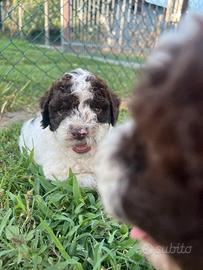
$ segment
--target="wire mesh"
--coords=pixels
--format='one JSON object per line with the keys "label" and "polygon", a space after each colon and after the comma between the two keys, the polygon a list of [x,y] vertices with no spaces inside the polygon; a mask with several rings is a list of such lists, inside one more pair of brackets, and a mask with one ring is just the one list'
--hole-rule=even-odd
{"label": "wire mesh", "polygon": [[54,80],[63,73],[74,68],[79,67],[85,68],[96,73],[105,79],[115,91],[125,96],[133,84],[136,70],[141,66],[144,61],[146,56],[154,46],[160,34],[168,28],[176,26],[180,19],[188,1],[180,0],[103,0],[29,0],[22,1],[17,0],[0,1],[0,75],[1,83],[14,82],[14,88],[22,87],[27,81],[31,82],[31,91],[42,92]]}

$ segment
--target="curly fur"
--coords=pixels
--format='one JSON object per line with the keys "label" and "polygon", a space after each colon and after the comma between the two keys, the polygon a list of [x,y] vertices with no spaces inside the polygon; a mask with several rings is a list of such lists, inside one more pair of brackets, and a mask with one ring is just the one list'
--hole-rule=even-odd
{"label": "curly fur", "polygon": [[[80,69],[76,69],[64,75],[53,83],[49,90],[45,93],[40,102],[41,114],[37,117],[26,122],[22,128],[19,143],[21,151],[24,147],[29,152],[34,148],[34,159],[36,163],[42,166],[44,174],[47,179],[54,179],[63,180],[67,179],[68,172],[70,168],[77,174],[77,179],[82,186],[95,187],[95,178],[93,168],[94,158],[97,146],[110,129],[117,121],[119,109],[119,98],[110,90],[105,82],[93,74],[88,71]],[[81,145],[89,151],[80,153],[74,151]],[[79,134],[77,130],[82,130],[83,135],[85,131],[85,136]]]}
{"label": "curly fur", "polygon": [[[177,32],[168,34],[161,39],[158,45],[149,58],[145,68],[142,73],[139,84],[134,91],[130,105],[132,121],[131,131],[124,126],[122,131],[114,130],[118,137],[113,146],[110,138],[105,142],[106,152],[103,148],[98,156],[101,161],[97,168],[98,176],[98,185],[104,204],[109,211],[120,218],[138,226],[151,235],[156,242],[165,247],[180,244],[193,247],[190,254],[175,253],[171,255],[180,268],[186,270],[203,270],[203,251],[202,246],[203,238],[203,118],[203,17],[196,15],[184,22]],[[101,174],[110,162],[117,170],[115,174],[105,172],[105,180]],[[107,189],[112,187],[109,183],[116,183],[112,192]],[[112,203],[114,196],[119,203]],[[167,268],[172,270],[177,268],[173,267]],[[111,144],[111,150],[107,149]]]}

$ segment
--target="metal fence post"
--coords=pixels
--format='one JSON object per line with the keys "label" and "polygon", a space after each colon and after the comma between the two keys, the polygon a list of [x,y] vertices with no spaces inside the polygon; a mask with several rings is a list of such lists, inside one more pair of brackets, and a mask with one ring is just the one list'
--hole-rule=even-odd
{"label": "metal fence post", "polygon": [[49,44],[49,9],[48,0],[44,0],[44,22],[45,38],[45,45],[48,46]]}
{"label": "metal fence post", "polygon": [[1,15],[1,20],[0,22],[1,26],[0,24],[0,29],[3,33],[4,31],[4,15],[5,17],[4,10],[4,4],[2,0],[0,3],[0,7],[1,13],[0,11]]}
{"label": "metal fence post", "polygon": [[0,30],[2,30],[3,21],[2,14],[2,2],[0,2]]}

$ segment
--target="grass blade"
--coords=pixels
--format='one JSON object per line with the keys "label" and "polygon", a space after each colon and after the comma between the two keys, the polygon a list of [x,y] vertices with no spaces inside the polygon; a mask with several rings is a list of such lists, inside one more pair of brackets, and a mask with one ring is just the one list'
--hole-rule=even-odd
{"label": "grass blade", "polygon": [[8,221],[12,212],[12,211],[13,210],[9,209],[2,220],[1,224],[0,225],[0,238],[1,236],[1,235],[3,231],[3,230],[7,224]]}
{"label": "grass blade", "polygon": [[44,230],[48,233],[51,239],[54,243],[60,252],[64,259],[70,259],[70,257],[59,240],[54,233],[52,229],[45,221],[41,220],[41,223],[40,224]]}
{"label": "grass blade", "polygon": [[78,183],[75,175],[70,168],[69,173],[69,180],[71,180],[72,184],[73,198],[76,205],[78,205],[83,201],[82,197],[81,190]]}

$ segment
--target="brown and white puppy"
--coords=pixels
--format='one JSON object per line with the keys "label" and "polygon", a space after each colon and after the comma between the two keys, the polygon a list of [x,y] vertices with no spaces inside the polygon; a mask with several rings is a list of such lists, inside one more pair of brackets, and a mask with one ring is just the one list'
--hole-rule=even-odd
{"label": "brown and white puppy", "polygon": [[[203,270],[203,133],[203,16],[196,15],[184,21],[178,31],[168,34],[161,39],[158,45],[149,58],[139,83],[134,92],[130,104],[131,120],[122,126],[115,128],[106,138],[100,148],[97,158],[97,169],[98,188],[107,211],[113,215],[140,228],[148,237],[142,237],[142,245],[151,261],[157,269],[168,270],[182,269],[187,270]],[[163,247],[157,253],[157,245]]]}
{"label": "brown and white puppy", "polygon": [[119,99],[109,88],[105,82],[90,72],[82,69],[76,69],[64,75],[54,83],[41,99],[41,114],[37,117],[26,122],[22,128],[19,143],[20,149],[26,148],[29,153],[34,148],[34,159],[36,163],[42,166],[45,177],[49,179],[54,179],[63,180],[67,179],[68,172],[70,168],[77,174],[77,179],[82,186],[95,187],[95,179],[93,169],[93,162],[97,146],[110,129],[110,127],[115,125],[118,116],[119,108]]}

